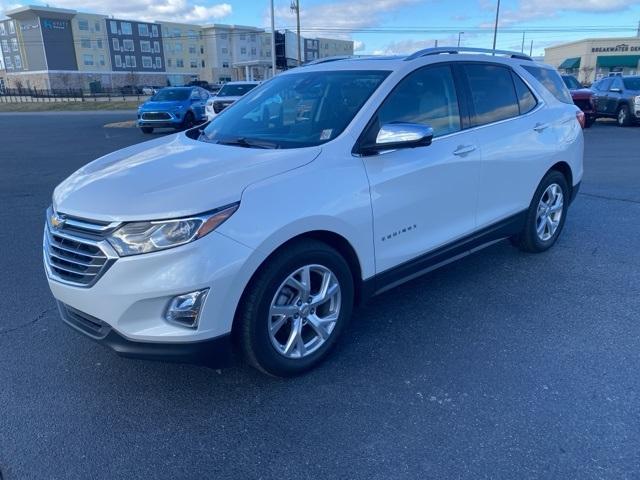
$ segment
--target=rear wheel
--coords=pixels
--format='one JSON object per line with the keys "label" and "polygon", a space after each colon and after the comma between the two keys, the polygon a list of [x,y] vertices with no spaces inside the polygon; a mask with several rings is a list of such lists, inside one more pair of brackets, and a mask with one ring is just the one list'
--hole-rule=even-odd
{"label": "rear wheel", "polygon": [[192,128],[195,124],[195,118],[192,112],[187,112],[185,116],[181,127],[185,130]]}
{"label": "rear wheel", "polygon": [[586,116],[585,121],[585,128],[590,128],[595,122],[595,117],[591,116]]}
{"label": "rear wheel", "polygon": [[153,132],[154,128],[152,127],[141,127],[141,131],[145,134],[151,134]]}
{"label": "rear wheel", "polygon": [[629,108],[626,104],[619,107],[617,115],[617,124],[622,127],[630,126],[631,122],[631,116]]}
{"label": "rear wheel", "polygon": [[250,284],[245,294],[238,318],[237,335],[246,358],[251,365],[271,375],[286,377],[302,373],[319,364],[329,353],[344,329],[352,312],[354,293],[353,279],[347,263],[339,253],[324,243],[313,240],[304,240],[289,246],[269,260]]}
{"label": "rear wheel", "polygon": [[525,225],[521,233],[512,239],[513,243],[523,251],[535,253],[546,251],[555,243],[561,232],[565,221],[570,196],[569,187],[563,174],[558,171],[552,170],[541,181],[535,193],[526,216]]}

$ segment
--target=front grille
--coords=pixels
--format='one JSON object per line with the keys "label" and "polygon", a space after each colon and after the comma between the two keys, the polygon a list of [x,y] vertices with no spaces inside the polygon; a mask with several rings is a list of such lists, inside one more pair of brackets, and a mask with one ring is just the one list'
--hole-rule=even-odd
{"label": "front grille", "polygon": [[213,109],[215,113],[219,113],[225,109],[227,107],[233,103],[234,102],[231,102],[213,101]]}
{"label": "front grille", "polygon": [[593,108],[590,101],[586,99],[577,99],[579,100],[574,100],[574,104],[579,107],[582,111],[591,111]]}
{"label": "front grille", "polygon": [[47,212],[47,219],[44,230],[43,251],[46,269],[50,277],[61,282],[77,286],[90,287],[104,274],[117,259],[118,255],[104,237],[119,227],[119,222],[110,222],[93,221],[62,215],[54,212],[50,207]]}
{"label": "front grille", "polygon": [[171,115],[169,113],[165,112],[145,112],[143,113],[142,114],[142,119],[145,120],[169,120],[171,119]]}

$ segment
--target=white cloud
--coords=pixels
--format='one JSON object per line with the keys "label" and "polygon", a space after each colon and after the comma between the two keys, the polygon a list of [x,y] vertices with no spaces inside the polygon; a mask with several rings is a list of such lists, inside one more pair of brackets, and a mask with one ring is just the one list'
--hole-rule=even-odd
{"label": "white cloud", "polygon": [[364,51],[366,47],[365,43],[361,41],[357,40],[355,40],[354,43],[354,51],[357,52]]}
{"label": "white cloud", "polygon": [[[74,9],[85,12],[99,13],[120,18],[138,19],[147,21],[160,20],[180,22],[206,23],[219,20],[230,15],[232,11],[231,5],[227,3],[211,4],[194,3],[187,0],[128,0],[124,2],[113,0],[57,0],[49,6]],[[5,4],[0,0],[0,12],[18,6]]]}

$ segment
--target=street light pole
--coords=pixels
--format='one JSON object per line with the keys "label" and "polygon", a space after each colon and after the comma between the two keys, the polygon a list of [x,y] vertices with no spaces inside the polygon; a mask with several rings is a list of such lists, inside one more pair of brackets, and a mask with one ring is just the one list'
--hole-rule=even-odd
{"label": "street light pole", "polygon": [[496,48],[496,46],[497,35],[499,16],[500,4],[500,0],[497,0],[497,4],[495,22],[494,28],[493,47],[494,52]]}
{"label": "street light pole", "polygon": [[274,4],[274,0],[270,0],[271,14],[271,50],[272,72],[272,77],[276,76],[276,50],[275,33]]}
{"label": "street light pole", "polygon": [[297,61],[298,65],[302,65],[301,56],[301,48],[300,25],[300,7],[299,0],[292,0],[290,9],[296,12],[297,34]]}
{"label": "street light pole", "polygon": [[466,32],[458,32],[458,39],[457,46],[460,47],[461,41],[461,35],[465,33]]}

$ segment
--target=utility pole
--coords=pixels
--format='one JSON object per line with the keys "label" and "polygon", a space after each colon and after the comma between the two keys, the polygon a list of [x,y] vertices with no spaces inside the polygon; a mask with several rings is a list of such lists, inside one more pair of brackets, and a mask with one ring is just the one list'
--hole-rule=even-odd
{"label": "utility pole", "polygon": [[296,12],[297,34],[297,59],[298,65],[302,65],[301,56],[301,48],[300,25],[300,9],[299,0],[292,0],[290,8],[291,10]]}
{"label": "utility pole", "polygon": [[438,39],[436,39],[435,42],[435,48],[439,47],[438,46]]}
{"label": "utility pole", "polygon": [[497,35],[499,16],[500,4],[500,0],[497,0],[497,4],[495,22],[494,28],[493,47],[494,52],[496,48]]}
{"label": "utility pole", "polygon": [[530,49],[529,57],[530,56],[531,58],[532,54],[533,44],[533,40],[531,40]]}
{"label": "utility pole", "polygon": [[460,47],[461,41],[461,35],[465,33],[466,32],[458,32],[458,39],[457,46]]}
{"label": "utility pole", "polygon": [[271,50],[272,72],[272,77],[276,76],[276,48],[275,33],[274,4],[274,0],[270,0],[271,14]]}
{"label": "utility pole", "polygon": [[523,30],[522,40],[521,53],[524,53],[525,37],[525,33]]}

